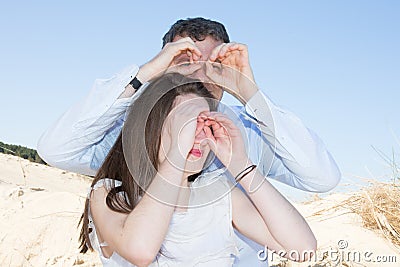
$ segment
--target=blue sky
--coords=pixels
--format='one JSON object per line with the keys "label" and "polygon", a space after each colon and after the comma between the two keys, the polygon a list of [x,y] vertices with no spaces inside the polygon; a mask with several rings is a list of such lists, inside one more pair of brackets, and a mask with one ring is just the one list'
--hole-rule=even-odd
{"label": "blue sky", "polygon": [[0,134],[0,141],[36,148],[36,143],[42,132],[69,107],[87,94],[96,78],[106,78],[128,65],[135,63],[141,65],[158,53],[161,46],[161,37],[178,18],[201,16],[217,20],[225,24],[232,40],[247,44],[257,84],[276,103],[294,112],[311,128],[319,134],[337,161],[345,177],[344,182],[355,181],[354,175],[365,177],[379,177],[390,172],[371,145],[390,155],[393,147],[398,156],[400,149],[400,100],[400,1],[380,1],[197,1],[143,1],[139,3],[134,1],[3,1],[0,5],[0,80],[1,96],[0,115],[2,127]]}

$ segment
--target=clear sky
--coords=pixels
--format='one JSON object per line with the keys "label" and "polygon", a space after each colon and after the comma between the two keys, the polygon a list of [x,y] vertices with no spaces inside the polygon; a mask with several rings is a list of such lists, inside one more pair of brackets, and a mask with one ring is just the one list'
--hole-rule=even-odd
{"label": "clear sky", "polygon": [[390,155],[393,148],[399,157],[400,145],[400,1],[336,0],[332,1],[105,1],[2,1],[0,5],[0,83],[1,93],[0,118],[1,124],[0,141],[36,148],[36,143],[42,132],[68,108],[87,94],[96,78],[106,78],[128,65],[135,63],[141,65],[158,53],[161,47],[161,37],[177,19],[200,16],[217,20],[225,24],[232,40],[248,44],[251,62],[258,85],[276,103],[294,112],[321,137],[337,161],[345,177],[344,182],[355,181],[354,175],[365,177],[379,177],[390,172],[371,145]]}

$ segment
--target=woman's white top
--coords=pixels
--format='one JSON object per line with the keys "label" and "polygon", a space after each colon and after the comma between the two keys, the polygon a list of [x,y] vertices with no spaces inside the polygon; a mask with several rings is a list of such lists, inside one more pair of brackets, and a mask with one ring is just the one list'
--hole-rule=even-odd
{"label": "woman's white top", "polygon": [[[235,236],[232,224],[232,216],[231,193],[232,185],[228,183],[223,170],[203,173],[190,185],[191,192],[189,200],[189,208],[184,212],[175,212],[172,217],[167,234],[161,248],[161,254],[159,254],[150,266],[180,266],[184,267],[195,266],[209,266],[215,267],[232,266],[235,259],[239,253],[238,249],[235,243]],[[92,230],[89,236],[93,248],[98,251],[103,265],[108,267],[115,266],[127,266],[132,267],[133,265],[115,252],[108,259],[102,254],[101,246],[107,246],[106,242],[101,243],[98,239],[95,226],[89,208],[89,226]],[[108,190],[110,182],[116,182],[115,186],[120,186],[122,182],[109,179],[102,179],[89,191],[105,186]]]}

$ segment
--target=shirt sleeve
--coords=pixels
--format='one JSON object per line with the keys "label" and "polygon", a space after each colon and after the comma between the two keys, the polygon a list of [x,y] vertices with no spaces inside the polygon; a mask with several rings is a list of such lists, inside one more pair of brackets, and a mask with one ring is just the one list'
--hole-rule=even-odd
{"label": "shirt sleeve", "polygon": [[73,106],[66,112],[51,126],[44,133],[38,141],[37,150],[42,159],[50,165],[63,169],[88,175],[94,175],[115,142],[121,130],[125,113],[129,105],[134,99],[136,95],[128,98],[118,98],[132,79],[133,79],[138,71],[138,67],[135,65],[126,68],[109,79],[97,79],[88,95],[80,102]]}
{"label": "shirt sleeve", "polygon": [[340,180],[341,174],[333,158],[326,148],[321,139],[312,131],[305,126],[299,118],[292,113],[276,105],[265,95],[259,90],[248,102],[245,107],[245,111],[242,115],[248,120],[257,124],[262,136],[252,140],[251,142],[264,142],[262,153],[258,153],[258,159],[259,168],[265,175],[284,183],[303,190],[314,192],[325,192],[334,188]]}

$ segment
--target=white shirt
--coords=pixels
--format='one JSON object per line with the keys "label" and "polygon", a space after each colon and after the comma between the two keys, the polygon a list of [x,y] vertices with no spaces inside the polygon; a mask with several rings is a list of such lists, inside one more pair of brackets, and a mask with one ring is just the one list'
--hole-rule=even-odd
{"label": "white shirt", "polygon": [[[188,267],[192,266],[207,267],[225,267],[232,266],[236,257],[240,255],[236,244],[237,238],[234,233],[232,222],[232,216],[231,185],[224,177],[224,169],[211,172],[203,172],[190,186],[191,191],[187,211],[183,212],[174,212],[169,225],[168,231],[161,247],[161,252],[149,267],[154,267],[158,266],[163,267]],[[99,240],[96,228],[89,208],[89,226],[92,230],[89,235],[90,240],[93,247],[98,252],[104,267],[133,267],[135,266],[115,252],[108,258],[103,255],[101,246],[107,246],[106,240]],[[98,181],[92,190],[96,189],[103,186],[110,191],[109,185],[114,181],[109,179],[103,179]],[[121,181],[115,181],[117,187],[121,185]]]}
{"label": "white shirt", "polygon": [[[277,106],[259,90],[244,107],[233,107],[230,112],[227,107],[221,107],[221,111],[226,112],[236,122],[241,122],[239,126],[247,138],[247,147],[250,158],[266,176],[300,189],[312,192],[325,192],[334,188],[342,177],[334,160],[319,137],[302,123],[300,119],[293,114]],[[118,99],[125,87],[135,76],[138,70],[138,66],[130,66],[109,79],[100,79],[96,80],[92,89],[86,98],[72,107],[41,136],[37,146],[38,153],[48,164],[62,169],[94,176],[120,133],[126,110],[137,95],[127,98]]]}

